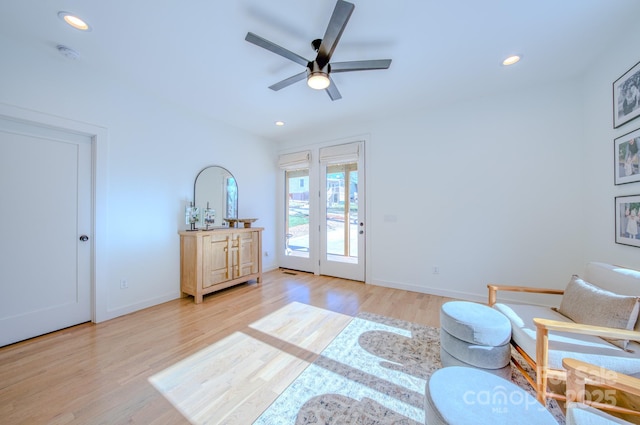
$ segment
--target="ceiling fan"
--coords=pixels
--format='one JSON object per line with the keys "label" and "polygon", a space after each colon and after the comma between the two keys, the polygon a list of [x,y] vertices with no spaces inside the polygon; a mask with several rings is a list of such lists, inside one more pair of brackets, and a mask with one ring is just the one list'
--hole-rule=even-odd
{"label": "ceiling fan", "polygon": [[272,90],[277,91],[306,78],[309,86],[317,90],[325,89],[329,96],[334,102],[342,97],[330,75],[332,73],[382,69],[388,69],[392,59],[367,60],[330,63],[331,58],[350,17],[355,7],[354,4],[342,0],[338,0],[335,7],[323,38],[311,41],[312,48],[317,52],[316,58],[311,61],[253,33],[248,32],[245,38],[246,41],[268,50],[306,67],[306,70],[283,80],[270,86]]}

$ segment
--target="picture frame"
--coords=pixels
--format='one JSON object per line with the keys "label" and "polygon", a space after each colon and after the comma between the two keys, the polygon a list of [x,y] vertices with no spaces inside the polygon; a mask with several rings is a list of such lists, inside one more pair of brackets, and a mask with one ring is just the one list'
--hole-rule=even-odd
{"label": "picture frame", "polygon": [[640,236],[639,232],[640,226],[640,195],[632,195],[628,196],[620,196],[615,198],[615,242],[619,244],[640,247]]}
{"label": "picture frame", "polygon": [[640,143],[640,128],[635,130],[617,138],[614,141],[614,170],[615,176],[614,181],[615,185],[637,182],[640,181],[640,154],[638,150]]}
{"label": "picture frame", "polygon": [[613,83],[613,127],[617,128],[626,123],[640,116],[640,61],[630,69]]}

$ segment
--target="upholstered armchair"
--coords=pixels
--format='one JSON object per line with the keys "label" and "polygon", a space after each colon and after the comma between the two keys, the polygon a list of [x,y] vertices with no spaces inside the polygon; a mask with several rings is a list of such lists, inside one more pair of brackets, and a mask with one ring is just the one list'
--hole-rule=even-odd
{"label": "upholstered armchair", "polygon": [[[640,325],[638,319],[640,288],[640,272],[603,263],[590,262],[587,266],[583,277],[573,276],[565,290],[489,284],[489,305],[506,315],[512,323],[512,345],[534,372],[533,376],[513,357],[513,363],[536,390],[538,399],[543,405],[548,397],[560,400],[566,399],[564,391],[551,391],[549,381],[560,384],[566,383],[566,371],[561,363],[564,358],[571,358],[597,365],[622,374],[640,376]],[[559,308],[514,302],[498,303],[498,293],[504,291],[561,295]]]}

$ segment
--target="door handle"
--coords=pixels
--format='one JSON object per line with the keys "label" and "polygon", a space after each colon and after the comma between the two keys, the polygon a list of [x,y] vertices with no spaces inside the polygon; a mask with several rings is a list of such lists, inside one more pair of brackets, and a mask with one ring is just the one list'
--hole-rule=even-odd
{"label": "door handle", "polygon": [[86,235],[81,235],[79,238],[80,241],[84,242],[88,241],[89,237]]}

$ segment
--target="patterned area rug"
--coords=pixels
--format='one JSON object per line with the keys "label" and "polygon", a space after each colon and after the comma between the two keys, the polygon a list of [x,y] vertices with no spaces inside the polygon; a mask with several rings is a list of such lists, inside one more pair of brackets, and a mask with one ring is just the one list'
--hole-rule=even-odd
{"label": "patterned area rug", "polygon": [[[333,340],[316,361],[307,367],[299,376],[254,423],[258,425],[305,425],[309,424],[336,425],[341,424],[376,425],[405,425],[424,424],[424,391],[427,380],[432,373],[441,368],[440,357],[439,329],[368,313],[361,313]],[[534,395],[533,389],[513,367],[512,381]],[[564,416],[553,400],[549,408],[560,423],[564,424]]]}

